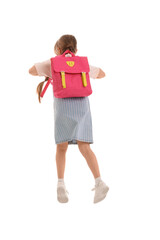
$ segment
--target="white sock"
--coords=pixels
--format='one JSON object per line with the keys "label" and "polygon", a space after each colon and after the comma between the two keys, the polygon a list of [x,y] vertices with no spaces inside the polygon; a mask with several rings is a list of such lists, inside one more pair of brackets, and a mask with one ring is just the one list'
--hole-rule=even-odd
{"label": "white sock", "polygon": [[100,182],[102,181],[101,177],[97,177],[99,178],[95,178],[95,185],[96,185]]}
{"label": "white sock", "polygon": [[64,178],[58,178],[58,182],[64,182]]}
{"label": "white sock", "polygon": [[59,178],[58,181],[59,186],[60,184],[64,184],[64,179],[63,178]]}

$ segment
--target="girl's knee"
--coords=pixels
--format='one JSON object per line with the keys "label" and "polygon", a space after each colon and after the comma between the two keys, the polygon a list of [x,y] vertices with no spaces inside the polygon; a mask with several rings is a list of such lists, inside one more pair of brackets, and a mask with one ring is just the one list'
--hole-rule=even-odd
{"label": "girl's knee", "polygon": [[86,142],[77,141],[78,145],[78,147],[81,153],[85,153],[84,154],[89,152],[91,149],[90,148],[90,144]]}
{"label": "girl's knee", "polygon": [[66,152],[68,147],[68,142],[63,142],[65,143],[61,143],[57,144],[57,151]]}

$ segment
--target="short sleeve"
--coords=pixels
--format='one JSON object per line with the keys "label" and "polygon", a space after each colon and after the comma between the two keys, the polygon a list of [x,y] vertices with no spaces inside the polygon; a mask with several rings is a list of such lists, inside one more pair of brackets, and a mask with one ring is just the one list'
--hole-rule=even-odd
{"label": "short sleeve", "polygon": [[42,62],[35,63],[34,65],[36,68],[38,75],[39,76],[44,76],[52,78],[51,69],[51,63],[50,59]]}
{"label": "short sleeve", "polygon": [[98,74],[99,74],[100,68],[93,66],[90,65],[90,67],[89,65],[90,69],[89,76],[94,79],[97,78]]}

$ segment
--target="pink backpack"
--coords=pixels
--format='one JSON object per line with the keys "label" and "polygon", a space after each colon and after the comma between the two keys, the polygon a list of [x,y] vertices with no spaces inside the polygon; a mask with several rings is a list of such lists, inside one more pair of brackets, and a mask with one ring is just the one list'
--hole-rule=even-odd
{"label": "pink backpack", "polygon": [[[85,57],[75,56],[71,51],[67,50],[61,55],[59,55],[50,59],[51,61],[51,66],[52,80],[50,77],[46,84],[41,94],[42,98],[44,94],[50,83],[53,85],[53,92],[55,97],[58,98],[80,97],[82,97],[89,96],[92,92],[89,75],[89,71],[90,71],[87,57]],[[68,52],[72,55],[71,57],[65,56]]]}

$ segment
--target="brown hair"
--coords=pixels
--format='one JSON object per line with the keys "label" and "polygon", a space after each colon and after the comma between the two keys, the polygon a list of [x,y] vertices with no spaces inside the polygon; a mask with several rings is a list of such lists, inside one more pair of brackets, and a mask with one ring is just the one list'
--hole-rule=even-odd
{"label": "brown hair", "polygon": [[44,83],[44,82],[49,80],[49,77],[45,77],[45,80],[44,81],[39,83],[37,87],[36,91],[38,95],[38,98],[40,104],[41,102],[41,97],[40,97]]}
{"label": "brown hair", "polygon": [[59,49],[61,54],[63,54],[66,50],[70,50],[71,52],[76,53],[77,47],[77,42],[76,38],[72,35],[65,35],[61,36],[59,40],[56,43],[54,47],[55,52],[58,47]]}
{"label": "brown hair", "polygon": [[[66,50],[70,50],[71,52],[76,53],[77,47],[77,42],[76,38],[72,35],[64,35],[60,37],[55,44],[54,49],[55,53],[58,47],[59,51],[60,49],[60,54],[63,54]],[[46,77],[44,81],[38,84],[37,89],[37,91],[39,103],[41,103],[41,97],[40,97],[45,80],[46,81],[48,81],[49,77]]]}

